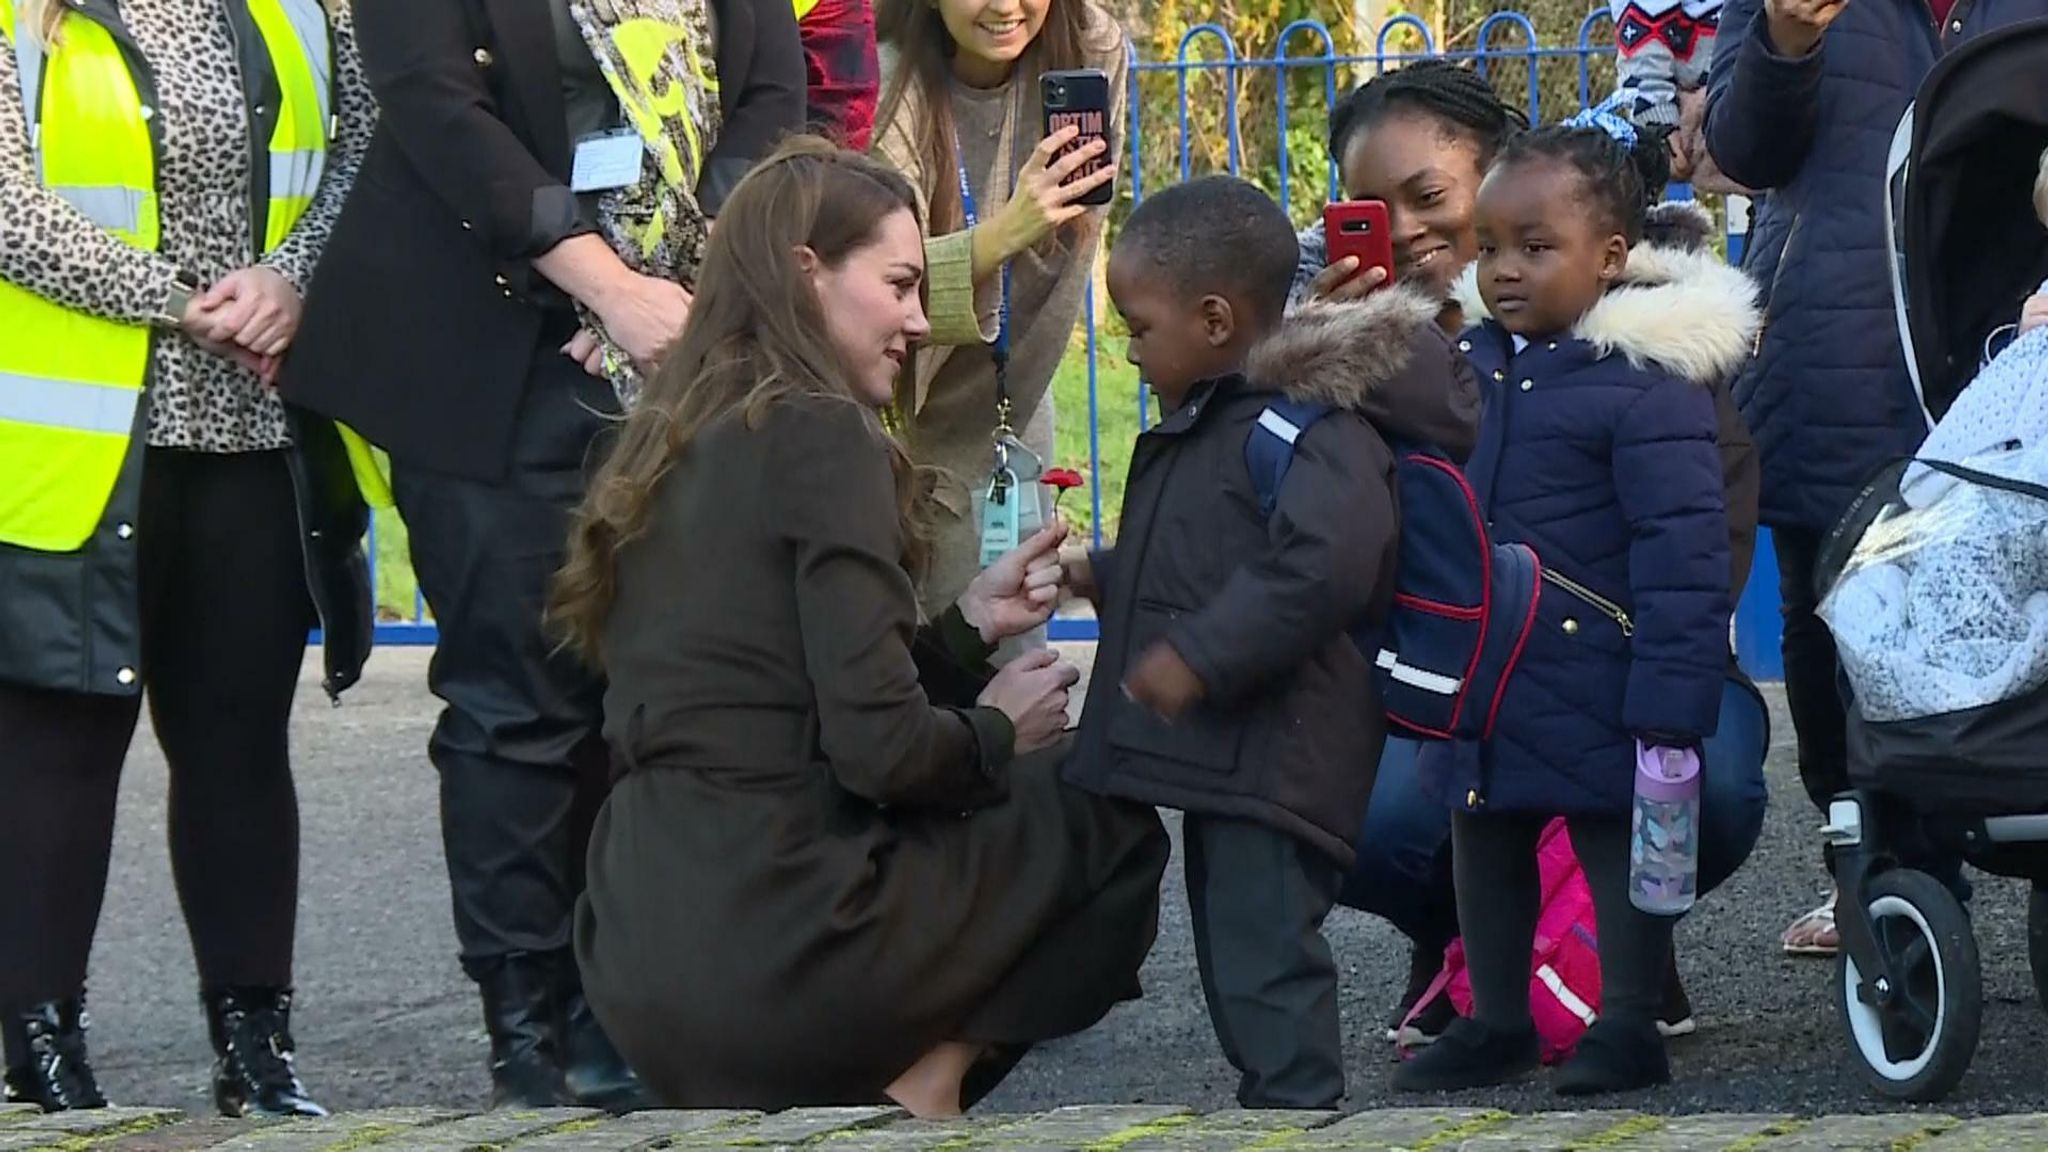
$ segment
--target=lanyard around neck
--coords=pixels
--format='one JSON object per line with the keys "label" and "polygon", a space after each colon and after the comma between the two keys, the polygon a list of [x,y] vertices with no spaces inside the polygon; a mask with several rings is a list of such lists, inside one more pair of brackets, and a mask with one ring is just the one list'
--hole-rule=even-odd
{"label": "lanyard around neck", "polygon": [[[1010,347],[1011,264],[1006,259],[1000,271],[1000,296],[997,331],[989,346],[994,365],[998,412],[998,436],[1010,432],[1011,400],[1007,384],[1007,375]],[[961,202],[965,226],[970,230],[979,224],[979,216],[956,129],[954,141],[954,150]]]}

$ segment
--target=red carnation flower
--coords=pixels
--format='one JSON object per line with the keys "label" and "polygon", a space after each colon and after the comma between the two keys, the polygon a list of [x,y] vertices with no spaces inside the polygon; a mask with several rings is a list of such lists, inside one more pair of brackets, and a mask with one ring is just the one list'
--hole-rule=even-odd
{"label": "red carnation flower", "polygon": [[1044,471],[1039,482],[1055,490],[1054,515],[1057,516],[1060,499],[1068,490],[1085,486],[1085,480],[1081,473],[1075,470],[1066,468],[1052,468]]}

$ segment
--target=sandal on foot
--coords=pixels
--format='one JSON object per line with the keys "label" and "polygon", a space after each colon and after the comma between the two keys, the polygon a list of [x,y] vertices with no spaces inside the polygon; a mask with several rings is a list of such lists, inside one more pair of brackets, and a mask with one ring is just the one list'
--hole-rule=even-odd
{"label": "sandal on foot", "polygon": [[1781,938],[1783,952],[1789,956],[1807,958],[1833,958],[1840,951],[1840,940],[1836,925],[1837,894],[1832,893],[1823,904],[1799,917],[1788,927]]}

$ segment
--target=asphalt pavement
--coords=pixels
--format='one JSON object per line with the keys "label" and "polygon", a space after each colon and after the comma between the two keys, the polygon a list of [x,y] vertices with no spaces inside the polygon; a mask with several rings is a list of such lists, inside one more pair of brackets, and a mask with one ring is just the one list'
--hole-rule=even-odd
{"label": "asphalt pavement", "polygon": [[[300,1071],[329,1107],[356,1109],[409,1105],[477,1108],[488,1098],[485,1041],[473,992],[457,968],[438,828],[436,780],[424,752],[437,704],[424,689],[426,651],[379,651],[363,684],[330,709],[309,663],[300,691],[294,742],[303,831],[302,893],[298,937]],[[1833,963],[1781,958],[1777,934],[1824,893],[1811,812],[1797,781],[1781,699],[1774,691],[1773,809],[1761,843],[1745,868],[1680,927],[1680,959],[1701,1032],[1673,1044],[1677,1084],[1611,1104],[1647,1112],[1840,1112],[1879,1108],[1848,1063],[1836,1016]],[[111,884],[93,961],[91,1041],[103,1084],[119,1102],[205,1111],[209,1059],[190,956],[165,853],[164,762],[145,730],[128,762]],[[1170,1104],[1210,1110],[1231,1105],[1236,1077],[1220,1056],[1200,998],[1178,861],[1168,873],[1159,941],[1145,970],[1146,999],[1120,1008],[1095,1030],[1035,1052],[987,1104],[992,1110],[1036,1110],[1064,1104]],[[1983,1039],[1970,1075],[1942,1109],[1955,1115],[2048,1110],[2047,1023],[2027,972],[2023,887],[1980,875],[1973,907],[1987,999]],[[1406,1103],[1386,1090],[1391,1052],[1378,1036],[1406,973],[1405,943],[1381,921],[1339,909],[1327,928],[1345,974],[1342,999],[1352,1110]],[[1540,1080],[1455,1101],[1525,1111],[1558,1106]]]}

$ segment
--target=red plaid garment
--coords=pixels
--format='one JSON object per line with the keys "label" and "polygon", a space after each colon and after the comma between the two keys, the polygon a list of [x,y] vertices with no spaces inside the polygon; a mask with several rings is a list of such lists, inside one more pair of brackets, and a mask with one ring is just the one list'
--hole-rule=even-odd
{"label": "red plaid garment", "polygon": [[871,0],[818,0],[800,19],[798,27],[807,68],[807,119],[810,129],[855,150],[866,151],[872,133],[879,87],[879,71]]}

